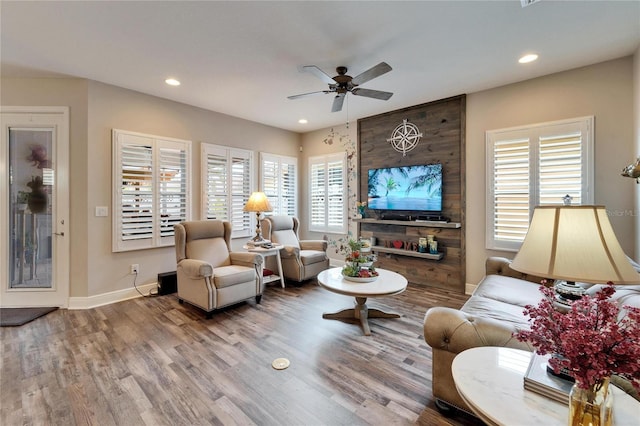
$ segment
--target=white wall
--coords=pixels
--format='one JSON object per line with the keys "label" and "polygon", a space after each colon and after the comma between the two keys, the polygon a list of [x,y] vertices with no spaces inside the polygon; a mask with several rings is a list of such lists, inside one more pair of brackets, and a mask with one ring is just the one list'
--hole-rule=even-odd
{"label": "white wall", "polygon": [[[307,224],[309,220],[308,202],[307,197],[309,192],[304,189],[308,187],[308,161],[310,157],[339,152],[357,153],[357,125],[351,122],[348,127],[346,124],[303,134],[299,162],[301,173],[300,185],[301,191],[301,204],[299,212],[302,229],[299,236],[304,239],[327,239],[335,241],[348,238],[348,234],[315,233],[309,232]],[[348,172],[349,190],[348,217],[353,218],[355,214],[355,203],[357,199],[358,183],[356,154],[347,162],[352,166]],[[332,260],[332,265],[342,261],[342,255],[337,254],[335,249],[330,247],[327,254]],[[355,236],[357,230],[355,223],[349,220],[348,232]]]}
{"label": "white wall", "polygon": [[[259,151],[283,155],[298,156],[299,134],[166,100],[97,82],[90,82],[88,108],[88,157],[91,164],[91,171],[88,175],[87,207],[89,244],[88,249],[89,270],[88,295],[94,295],[132,286],[132,276],[128,275],[130,263],[138,263],[140,267],[139,283],[155,282],[158,273],[175,270],[175,251],[173,247],[117,253],[111,253],[111,217],[94,217],[95,206],[111,206],[111,161],[106,160],[111,158],[111,130],[114,128],[193,141],[192,149],[193,195],[192,215],[194,219],[200,219],[200,143],[210,143],[254,150],[255,169],[254,182],[257,188]],[[246,239],[234,242],[234,248],[239,248]]]}
{"label": "white wall", "polygon": [[610,213],[610,219],[623,249],[632,256],[635,251],[636,239],[634,194],[637,190],[633,180],[620,176],[621,169],[635,158],[636,148],[633,139],[633,69],[632,56],[467,95],[467,185],[466,216],[467,220],[466,239],[467,282],[475,285],[484,275],[484,260],[491,255],[502,255],[512,258],[514,253],[492,251],[485,249],[485,195],[487,190],[485,182],[485,132],[488,130],[590,115],[595,115],[595,203],[604,205]]}
{"label": "white wall", "polygon": [[[485,131],[495,129],[589,115],[595,115],[595,202],[606,206],[611,213],[611,222],[624,250],[632,257],[640,245],[636,231],[638,218],[638,186],[631,179],[620,177],[620,169],[632,161],[640,150],[640,112],[633,113],[633,93],[640,100],[640,76],[638,54],[634,70],[632,56],[467,95],[466,125],[466,283],[475,284],[484,276],[484,263],[487,256],[498,255],[512,258],[515,253],[494,251],[485,249],[486,203]],[[317,152],[336,152],[341,150],[339,145],[327,146],[322,142],[331,129],[325,129],[303,135],[303,156],[313,155]],[[351,124],[351,133],[358,127]]]}

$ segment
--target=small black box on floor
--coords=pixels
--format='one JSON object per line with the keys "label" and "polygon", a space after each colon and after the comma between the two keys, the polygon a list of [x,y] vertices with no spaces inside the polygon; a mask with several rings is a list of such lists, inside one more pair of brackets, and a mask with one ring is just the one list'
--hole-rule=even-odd
{"label": "small black box on floor", "polygon": [[177,279],[176,270],[171,272],[159,273],[157,278],[158,286],[158,295],[164,295],[169,294],[177,292]]}

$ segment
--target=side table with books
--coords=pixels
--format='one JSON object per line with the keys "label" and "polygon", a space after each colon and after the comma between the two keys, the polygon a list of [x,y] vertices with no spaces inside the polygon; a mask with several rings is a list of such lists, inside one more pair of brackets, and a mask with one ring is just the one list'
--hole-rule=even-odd
{"label": "side table with books", "polygon": [[[459,394],[479,418],[489,425],[517,425],[522,426],[533,425],[537,426],[566,425],[568,420],[568,401],[563,403],[537,392],[524,388],[524,378],[531,363],[533,353],[515,349],[500,347],[475,347],[458,354],[452,364],[452,375]],[[640,402],[616,387],[612,385],[614,425],[619,426],[629,426],[636,425],[640,414]]]}
{"label": "side table with books", "polygon": [[259,253],[264,258],[268,256],[276,256],[276,260],[278,271],[278,275],[274,274],[267,275],[263,277],[263,281],[265,284],[279,280],[283,289],[285,286],[285,282],[283,274],[280,252],[284,245],[267,242],[267,244],[262,244],[258,245],[246,243],[243,247],[244,249],[250,252]]}

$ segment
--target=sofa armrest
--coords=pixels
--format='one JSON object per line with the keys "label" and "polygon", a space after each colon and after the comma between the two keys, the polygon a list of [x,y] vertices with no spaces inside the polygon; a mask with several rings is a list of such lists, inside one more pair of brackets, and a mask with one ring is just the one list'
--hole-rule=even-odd
{"label": "sofa armrest", "polygon": [[325,240],[302,240],[301,239],[300,244],[301,249],[305,250],[309,250],[326,251],[326,250],[328,246],[328,242]]}
{"label": "sofa armrest", "polygon": [[431,347],[448,351],[456,354],[470,348],[484,346],[493,346],[508,347],[533,351],[533,347],[527,343],[519,341],[513,337],[513,333],[517,330],[512,324],[490,318],[476,317],[459,310],[445,307],[433,307],[428,310],[424,319],[424,339]]}
{"label": "sofa armrest", "polygon": [[539,284],[545,278],[518,272],[510,266],[512,261],[507,258],[495,256],[487,258],[485,262],[485,271],[486,275],[499,275],[511,277],[532,282]]}
{"label": "sofa armrest", "polygon": [[263,257],[259,253],[243,252],[230,252],[230,260],[233,265],[237,265],[250,267],[254,267],[262,265],[264,261]]}
{"label": "sofa armrest", "polygon": [[183,259],[177,264],[177,268],[182,270],[185,275],[192,279],[202,279],[206,277],[211,277],[213,273],[213,268],[211,264],[207,262],[201,260],[193,259]]}

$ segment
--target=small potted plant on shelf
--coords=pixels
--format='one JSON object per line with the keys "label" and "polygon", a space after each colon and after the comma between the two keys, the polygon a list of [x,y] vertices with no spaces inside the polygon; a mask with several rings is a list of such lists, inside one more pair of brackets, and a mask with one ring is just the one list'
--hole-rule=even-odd
{"label": "small potted plant on shelf", "polygon": [[363,242],[350,239],[348,242],[347,246],[342,246],[341,251],[345,256],[345,265],[342,270],[342,274],[347,280],[358,281],[372,281],[376,279],[379,274],[378,273],[373,265],[376,256],[370,253],[370,247],[363,247]]}

